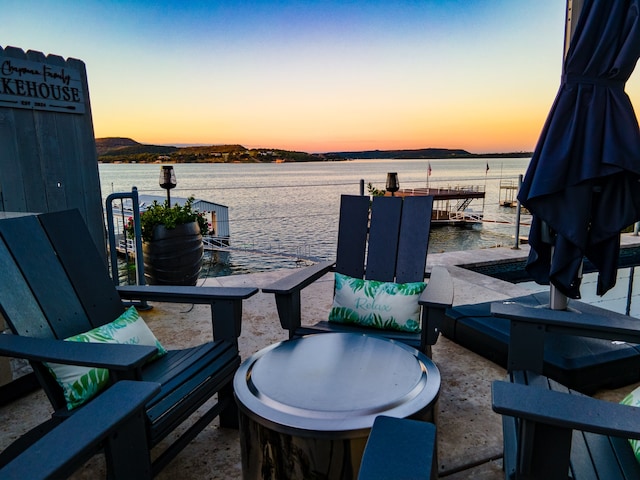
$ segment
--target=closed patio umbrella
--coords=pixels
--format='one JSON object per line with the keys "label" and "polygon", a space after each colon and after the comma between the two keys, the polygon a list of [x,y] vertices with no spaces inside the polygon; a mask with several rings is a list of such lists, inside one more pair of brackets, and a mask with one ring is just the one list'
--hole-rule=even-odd
{"label": "closed patio umbrella", "polygon": [[599,271],[597,293],[602,295],[615,285],[620,244],[620,231],[640,219],[640,132],[632,104],[624,90],[625,83],[632,74],[640,54],[640,0],[584,0],[564,61],[561,85],[546,122],[526,173],[518,199],[534,215],[529,237],[531,248],[526,268],[535,281],[542,284],[551,284],[567,297],[580,298],[581,263],[585,255]]}

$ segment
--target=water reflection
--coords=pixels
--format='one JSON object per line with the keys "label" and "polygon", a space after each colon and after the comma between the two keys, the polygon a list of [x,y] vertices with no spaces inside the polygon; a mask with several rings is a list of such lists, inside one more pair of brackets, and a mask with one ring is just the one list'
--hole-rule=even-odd
{"label": "water reflection", "polygon": [[[486,175],[486,159],[431,160],[432,176],[427,176],[429,160],[389,160],[268,164],[176,164],[175,169],[180,181],[172,193],[177,196],[192,196],[229,206],[231,243],[234,248],[265,251],[262,255],[237,251],[231,252],[228,264],[213,267],[207,271],[221,275],[264,271],[276,268],[295,268],[297,259],[278,255],[283,252],[323,259],[334,259],[340,194],[360,194],[360,179],[384,189],[387,171],[397,171],[401,188],[424,187],[428,179],[431,186],[476,185],[486,188],[487,194],[484,207],[485,218],[505,217],[505,210],[499,207],[499,183],[502,178],[515,178],[526,169],[529,159],[489,159],[491,175]],[[429,252],[465,250],[513,244],[514,225],[495,222],[472,228],[445,227],[432,230]],[[157,182],[159,166],[155,164],[100,164],[99,169],[104,198],[112,192],[130,191],[135,184],[141,194],[162,194]]]}

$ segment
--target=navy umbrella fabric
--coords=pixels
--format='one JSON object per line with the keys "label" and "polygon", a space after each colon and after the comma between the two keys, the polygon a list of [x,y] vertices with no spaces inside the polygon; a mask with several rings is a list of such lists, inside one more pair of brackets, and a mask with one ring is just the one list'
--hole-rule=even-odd
{"label": "navy umbrella fabric", "polygon": [[[581,263],[585,255],[599,271],[597,294],[602,295],[615,285],[620,244],[619,231],[640,220],[640,132],[632,104],[624,89],[640,55],[640,0],[585,0],[571,43],[565,57],[561,86],[546,122],[526,173],[518,199],[534,215],[529,237],[531,249],[526,269],[537,283],[553,285],[568,298],[580,298]],[[550,233],[554,249],[546,235]]]}

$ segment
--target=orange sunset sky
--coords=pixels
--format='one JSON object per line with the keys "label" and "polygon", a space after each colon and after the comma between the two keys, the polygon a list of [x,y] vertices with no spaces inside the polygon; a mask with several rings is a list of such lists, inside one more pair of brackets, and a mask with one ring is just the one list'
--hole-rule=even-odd
{"label": "orange sunset sky", "polygon": [[[566,0],[542,0],[515,2],[511,0],[294,1],[118,0],[3,0],[0,44],[82,59],[87,66],[96,137],[123,136],[151,144],[240,144],[252,148],[279,148],[312,152],[379,149],[462,148],[477,153],[533,150],[560,82]],[[626,89],[636,106],[640,103],[640,73],[635,72]]]}

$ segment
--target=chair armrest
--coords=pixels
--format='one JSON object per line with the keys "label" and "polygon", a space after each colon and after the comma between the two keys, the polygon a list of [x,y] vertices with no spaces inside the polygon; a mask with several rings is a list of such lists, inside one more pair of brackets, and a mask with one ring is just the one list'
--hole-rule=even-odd
{"label": "chair armrest", "polygon": [[289,337],[293,338],[296,330],[301,326],[301,290],[309,285],[333,269],[336,264],[332,261],[324,261],[301,269],[297,269],[291,274],[275,282],[266,288],[261,288],[264,293],[274,293],[278,315],[282,328],[289,331]]}
{"label": "chair armrest", "polygon": [[494,316],[524,323],[545,326],[545,330],[549,332],[631,342],[632,343],[640,343],[640,332],[638,320],[615,312],[608,312],[604,314],[590,313],[582,313],[571,309],[565,310],[553,310],[549,308],[536,308],[508,302],[497,302],[491,304],[491,312]]}
{"label": "chair armrest", "polygon": [[419,303],[424,306],[433,307],[444,309],[451,307],[454,295],[453,281],[447,269],[439,266],[432,269],[427,286],[419,298]]}
{"label": "chair armrest", "polygon": [[118,292],[123,299],[130,299],[154,301],[173,303],[182,303],[209,304],[215,301],[242,300],[246,299],[258,292],[258,289],[253,287],[208,287],[186,286],[146,285],[144,286],[120,286],[116,287]]}
{"label": "chair armrest", "polygon": [[291,274],[273,283],[267,287],[262,289],[263,292],[268,293],[281,294],[285,295],[299,291],[312,283],[316,280],[332,270],[335,265],[335,261],[324,261],[301,269],[297,269]]}
{"label": "chair armrest", "polygon": [[565,429],[584,431],[618,437],[640,439],[640,408],[615,403],[601,400],[575,393],[571,394],[547,390],[543,388],[528,386],[501,381],[494,381],[492,385],[492,407],[495,412],[503,415],[520,418]]}
{"label": "chair armrest", "polygon": [[450,275],[447,269],[443,267],[433,267],[426,287],[418,299],[418,303],[422,306],[421,319],[421,330],[420,350],[425,352],[429,351],[430,345],[434,345],[437,341],[445,319],[446,309],[451,307],[453,300],[453,283]]}
{"label": "chair armrest", "polygon": [[66,364],[105,368],[115,371],[128,371],[140,368],[157,352],[156,347],[151,346],[78,342],[68,342],[61,340],[36,338],[10,334],[2,334],[0,338],[0,355],[36,361],[45,361]]}
{"label": "chair armrest", "polygon": [[121,286],[116,288],[122,299],[130,299],[177,303],[209,304],[211,308],[213,335],[215,339],[224,339],[236,344],[241,333],[242,313],[242,301],[257,293],[258,289],[254,287],[208,287],[186,286],[143,286]]}
{"label": "chair armrest", "polygon": [[[132,433],[127,428],[123,428],[126,424],[144,439],[144,423],[137,424],[131,419],[144,409],[145,404],[160,390],[160,385],[155,383],[122,381],[115,384],[33,444],[29,448],[0,470],[0,477],[5,478],[24,478],[37,479],[66,477],[79,467],[94,454],[99,445],[110,437],[126,437]],[[123,450],[111,449],[114,460],[121,465],[126,463],[136,471],[136,465],[130,466],[131,460],[141,461],[133,455],[129,458]],[[137,452],[142,455],[146,449],[146,444]],[[113,435],[123,429],[122,435]],[[139,474],[145,473],[138,469]]]}
{"label": "chair armrest", "polygon": [[358,480],[391,480],[407,478],[416,479],[425,479],[436,478],[435,471],[436,428],[434,424],[415,420],[378,416],[375,420],[369,437],[366,444],[359,473]]}

